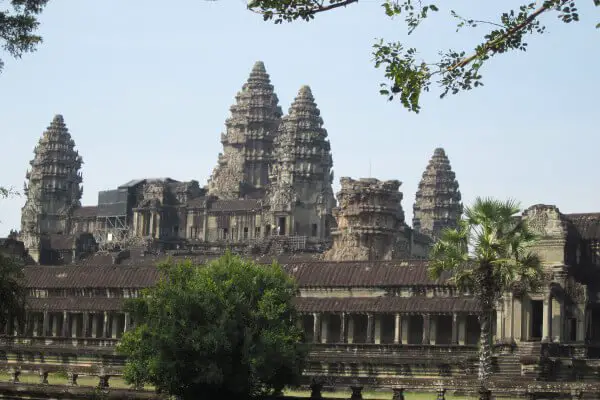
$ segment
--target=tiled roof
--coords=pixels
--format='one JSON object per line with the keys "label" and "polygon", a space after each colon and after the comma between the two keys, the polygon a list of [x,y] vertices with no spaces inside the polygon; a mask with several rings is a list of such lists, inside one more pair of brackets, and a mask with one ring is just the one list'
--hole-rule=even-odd
{"label": "tiled roof", "polygon": [[74,210],[73,215],[74,218],[89,218],[96,217],[98,211],[98,207],[96,206],[84,206]]}
{"label": "tiled roof", "polygon": [[41,298],[31,297],[27,299],[27,306],[29,310],[40,311],[46,310],[51,311],[118,311],[122,310],[125,299],[121,298],[93,297],[59,297]]}
{"label": "tiled roof", "polygon": [[[433,280],[429,278],[426,261],[415,260],[411,261],[381,262],[329,262],[283,263],[284,269],[295,278],[300,287],[390,287],[413,286],[450,286],[446,281],[446,276],[441,279]],[[117,264],[113,265],[103,265],[99,264],[74,266],[29,266],[24,269],[28,287],[39,288],[73,288],[94,287],[141,288],[151,286],[158,277],[159,273],[155,265],[160,259],[150,258],[147,263],[142,261],[134,265]],[[263,259],[263,263],[269,263],[273,260]],[[195,260],[191,261],[204,262],[209,260]]]}
{"label": "tiled roof", "polygon": [[336,298],[298,297],[294,299],[294,304],[298,312],[368,312],[421,313],[425,312],[436,313],[465,312],[475,313],[481,311],[476,299],[463,297],[435,297],[431,298],[418,296],[412,297],[389,297]]}
{"label": "tiled roof", "polygon": [[375,287],[408,286],[416,285],[425,286],[433,286],[444,285],[448,275],[436,280],[429,279],[427,268],[427,261],[419,260],[409,260],[405,261],[373,262],[350,261],[346,262],[319,262],[284,264],[285,270],[296,278],[300,287]]}
{"label": "tiled roof", "polygon": [[108,265],[106,266],[29,266],[24,268],[24,273],[27,287],[32,288],[142,288],[151,286],[155,283],[159,275],[159,270],[154,266],[134,266]]}
{"label": "tiled roof", "polygon": [[572,222],[582,239],[600,239],[600,213],[576,213],[574,214],[565,214],[567,219]]}
{"label": "tiled roof", "polygon": [[260,201],[253,199],[233,199],[231,200],[217,200],[213,202],[210,206],[211,211],[225,212],[246,211],[254,211],[260,209]]}

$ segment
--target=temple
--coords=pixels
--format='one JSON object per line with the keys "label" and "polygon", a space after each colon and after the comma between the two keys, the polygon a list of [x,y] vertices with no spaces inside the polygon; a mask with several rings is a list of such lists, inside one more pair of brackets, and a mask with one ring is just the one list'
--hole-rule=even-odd
{"label": "temple", "polygon": [[[303,85],[284,116],[263,62],[257,62],[238,95],[221,138],[223,151],[207,184],[164,178],[133,179],[98,194],[98,205],[81,206],[81,159],[62,116],[56,116],[38,143],[27,179],[21,229],[0,243],[0,252],[25,259],[25,280],[29,293],[27,322],[19,327],[11,322],[0,329],[10,336],[10,367],[14,371],[49,371],[67,366],[69,371],[99,376],[105,386],[109,377],[121,374],[123,362],[114,350],[122,334],[136,324],[123,309],[123,302],[157,281],[156,263],[165,259],[194,261],[201,264],[229,250],[264,263],[277,259],[297,281],[300,289],[295,302],[307,340],[313,343],[305,373],[307,380],[331,386],[358,385],[380,388],[451,378],[455,385],[476,380],[479,305],[470,293],[461,292],[444,277],[433,281],[427,273],[428,253],[443,229],[455,227],[463,209],[457,180],[444,149],[435,149],[417,189],[412,227],[405,222],[400,181],[342,177],[337,197],[333,192],[333,160],[328,134],[311,89]],[[493,326],[495,378],[500,386],[535,380],[575,382],[592,377],[600,367],[600,260],[598,256],[600,214],[564,214],[554,205],[532,205],[521,215],[541,238],[535,249],[544,261],[544,281],[538,292],[527,293],[517,285],[498,302]],[[53,364],[44,358],[45,350],[61,353],[61,361]]]}

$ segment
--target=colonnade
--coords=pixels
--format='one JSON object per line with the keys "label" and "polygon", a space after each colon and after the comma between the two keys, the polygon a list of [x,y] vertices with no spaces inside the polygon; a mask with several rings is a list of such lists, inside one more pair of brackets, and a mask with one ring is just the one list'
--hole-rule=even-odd
{"label": "colonnade", "polygon": [[400,344],[450,344],[459,345],[476,344],[479,336],[479,326],[476,315],[470,315],[466,313],[438,314],[431,314],[371,313],[321,313],[303,314],[302,323],[307,340],[316,343],[335,343]]}

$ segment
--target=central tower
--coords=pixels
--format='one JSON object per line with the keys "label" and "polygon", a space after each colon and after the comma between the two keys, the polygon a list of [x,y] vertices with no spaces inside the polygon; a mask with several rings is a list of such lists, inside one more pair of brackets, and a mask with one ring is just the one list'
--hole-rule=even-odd
{"label": "central tower", "polygon": [[209,193],[223,199],[234,199],[250,197],[255,198],[264,196],[266,188],[269,184],[269,168],[273,159],[273,144],[282,116],[282,111],[278,103],[278,99],[270,82],[270,78],[265,69],[263,62],[257,61],[254,66],[247,81],[236,96],[236,103],[230,108],[231,116],[226,121],[226,133],[221,134],[221,142],[223,146],[223,153],[219,153],[218,162],[208,182]]}

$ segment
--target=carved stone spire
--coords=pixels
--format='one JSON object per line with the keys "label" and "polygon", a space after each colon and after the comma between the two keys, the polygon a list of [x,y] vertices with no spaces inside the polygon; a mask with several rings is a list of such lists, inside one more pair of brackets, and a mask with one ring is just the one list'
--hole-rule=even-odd
{"label": "carved stone spire", "polygon": [[343,261],[361,261],[390,260],[396,258],[399,249],[398,245],[404,233],[404,213],[401,206],[401,202],[403,195],[399,190],[401,182],[397,180],[382,181],[372,178],[355,180],[347,177],[340,178],[341,190],[337,193],[339,205],[334,210],[334,214],[337,220],[337,229],[332,232],[333,243],[332,248],[325,253],[324,258],[328,260]]}
{"label": "carved stone spire", "polygon": [[309,86],[303,86],[289,109],[288,114],[282,120],[275,143],[274,160],[271,172],[271,183],[268,199],[273,211],[290,211],[293,204],[297,208],[295,212],[302,213],[304,217],[295,219],[294,234],[323,239],[327,237],[333,221],[332,208],[336,205],[332,187],[332,160],[331,149],[326,130],[322,127],[323,121]]}
{"label": "carved stone spire", "polygon": [[282,111],[278,104],[278,99],[271,84],[263,62],[257,61],[254,66],[247,81],[236,96],[236,103],[230,108],[231,116],[226,121],[226,133],[221,135],[221,141],[223,145],[223,153],[219,154],[218,164],[213,171],[208,183],[209,194],[228,199],[232,199],[259,194],[263,194],[269,183],[269,167],[273,158],[273,142],[282,115]]}
{"label": "carved stone spire", "polygon": [[40,236],[47,234],[67,234],[69,229],[68,224],[70,215],[74,208],[79,207],[82,194],[82,178],[80,169],[83,162],[81,157],[75,149],[75,145],[61,115],[56,115],[42,136],[34,150],[34,157],[30,164],[32,169],[27,172],[24,190],[26,197],[26,202],[22,210],[22,218],[21,225],[23,240],[35,259],[35,247],[39,245]]}
{"label": "carved stone spire", "polygon": [[463,209],[461,201],[461,196],[455,174],[452,169],[448,158],[443,148],[436,148],[419,184],[413,209],[413,228],[417,231],[428,235],[435,239],[439,237],[441,231],[445,228],[455,228]]}

